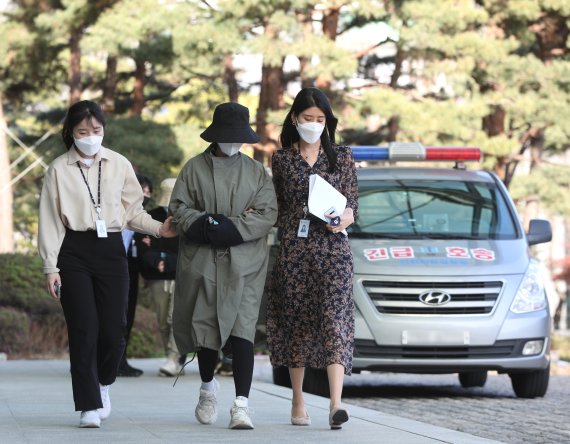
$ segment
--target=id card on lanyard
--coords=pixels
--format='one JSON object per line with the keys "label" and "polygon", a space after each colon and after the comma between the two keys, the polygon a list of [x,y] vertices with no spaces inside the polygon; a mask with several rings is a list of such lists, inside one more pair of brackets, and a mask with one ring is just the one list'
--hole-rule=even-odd
{"label": "id card on lanyard", "polygon": [[308,236],[310,221],[311,220],[307,219],[307,214],[308,208],[306,205],[303,209],[304,213],[303,218],[300,220],[298,230],[297,236],[303,238],[307,238]]}
{"label": "id card on lanyard", "polygon": [[82,168],[78,162],[77,164],[81,173],[83,179],[87,187],[91,201],[95,208],[97,215],[96,225],[97,235],[100,238],[106,238],[108,237],[105,220],[101,219],[101,195],[100,191],[101,185],[101,161],[100,159],[98,170],[98,200],[96,204],[89,185]]}

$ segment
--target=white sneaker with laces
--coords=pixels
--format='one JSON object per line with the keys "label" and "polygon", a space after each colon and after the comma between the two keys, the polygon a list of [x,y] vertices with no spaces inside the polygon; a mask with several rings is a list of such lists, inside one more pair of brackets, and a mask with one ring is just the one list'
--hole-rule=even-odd
{"label": "white sneaker with laces", "polygon": [[234,401],[233,405],[230,411],[231,418],[229,426],[230,429],[255,429],[250,418],[250,413],[252,413],[248,407],[248,401],[246,397],[238,396]]}
{"label": "white sneaker with laces", "polygon": [[99,415],[101,420],[105,420],[110,416],[111,410],[111,403],[110,399],[109,392],[110,385],[100,385],[100,390],[103,407],[98,410]]}
{"label": "white sneaker with laces", "polygon": [[96,410],[92,410],[88,411],[82,411],[80,417],[80,421],[79,428],[99,428],[101,423],[99,412]]}
{"label": "white sneaker with laces", "polygon": [[182,367],[178,361],[170,358],[159,368],[159,376],[164,376],[171,377],[175,376],[181,371]]}
{"label": "white sneaker with laces", "polygon": [[215,378],[214,381],[214,389],[210,390],[200,389],[199,400],[195,410],[195,418],[202,424],[212,424],[216,422],[218,415],[216,394],[219,389],[219,384]]}

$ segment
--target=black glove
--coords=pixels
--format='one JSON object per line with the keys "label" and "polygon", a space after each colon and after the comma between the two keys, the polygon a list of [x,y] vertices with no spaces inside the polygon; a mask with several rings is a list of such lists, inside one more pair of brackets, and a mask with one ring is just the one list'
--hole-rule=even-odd
{"label": "black glove", "polygon": [[188,240],[195,243],[201,244],[205,244],[209,243],[209,242],[206,236],[206,232],[208,224],[208,220],[209,214],[204,215],[199,217],[188,229],[185,234]]}
{"label": "black glove", "polygon": [[219,214],[212,215],[209,215],[207,219],[207,227],[205,236],[208,242],[212,244],[215,247],[226,248],[238,245],[244,242],[243,238],[234,224],[230,219],[223,215]]}

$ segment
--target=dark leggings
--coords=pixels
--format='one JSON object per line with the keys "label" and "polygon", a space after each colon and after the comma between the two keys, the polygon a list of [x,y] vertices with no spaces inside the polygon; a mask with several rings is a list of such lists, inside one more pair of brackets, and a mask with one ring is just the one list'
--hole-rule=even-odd
{"label": "dark leggings", "polygon": [[[250,387],[251,389],[254,362],[253,347],[253,343],[242,338],[230,336],[228,340],[232,351],[232,366],[236,397],[239,396],[249,397]],[[203,348],[197,352],[199,371],[202,382],[209,382],[213,380],[215,368],[218,360],[218,350]]]}

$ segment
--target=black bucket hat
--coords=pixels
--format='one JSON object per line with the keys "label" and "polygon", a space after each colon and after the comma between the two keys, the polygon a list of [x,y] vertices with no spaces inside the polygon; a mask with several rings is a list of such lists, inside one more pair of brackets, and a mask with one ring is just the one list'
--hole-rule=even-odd
{"label": "black bucket hat", "polygon": [[248,108],[232,101],[216,106],[213,116],[213,120],[209,127],[200,134],[201,138],[209,142],[234,143],[254,143],[259,142],[260,138],[251,128],[249,122],[249,112]]}

